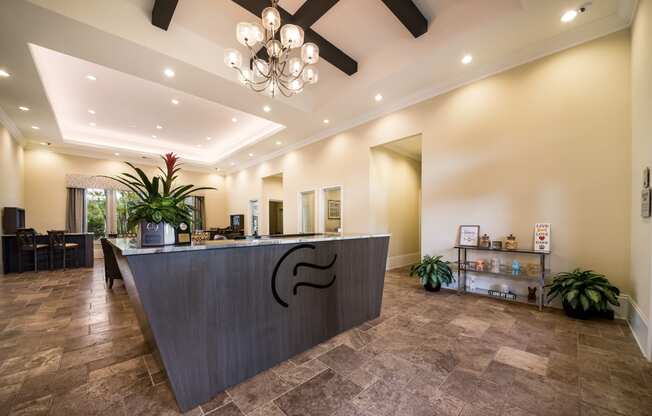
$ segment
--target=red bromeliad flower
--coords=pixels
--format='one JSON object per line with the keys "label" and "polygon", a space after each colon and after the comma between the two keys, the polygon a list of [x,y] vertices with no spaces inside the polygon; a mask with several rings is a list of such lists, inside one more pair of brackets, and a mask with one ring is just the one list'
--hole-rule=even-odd
{"label": "red bromeliad flower", "polygon": [[172,153],[167,153],[163,158],[165,162],[167,169],[167,177],[170,178],[173,176],[176,163],[178,162],[179,158],[178,156],[171,152]]}

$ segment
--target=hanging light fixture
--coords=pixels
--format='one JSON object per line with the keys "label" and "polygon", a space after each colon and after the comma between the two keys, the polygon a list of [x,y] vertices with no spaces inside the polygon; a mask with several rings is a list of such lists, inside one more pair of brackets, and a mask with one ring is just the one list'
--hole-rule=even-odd
{"label": "hanging light fixture", "polygon": [[[249,87],[256,92],[265,92],[273,97],[279,92],[288,97],[301,93],[306,84],[315,84],[319,78],[319,71],[315,65],[319,62],[319,47],[313,43],[304,43],[304,32],[302,28],[296,25],[290,24],[281,25],[281,18],[277,6],[278,0],[272,0],[272,5],[263,10],[260,23],[239,23],[236,27],[236,37],[239,43],[248,48],[250,57],[243,68],[243,57],[240,51],[233,49],[226,49],[224,57],[225,64],[238,72],[241,83]],[[266,61],[258,57],[258,46],[265,47],[268,57]],[[300,56],[291,56],[292,51],[300,48]]]}

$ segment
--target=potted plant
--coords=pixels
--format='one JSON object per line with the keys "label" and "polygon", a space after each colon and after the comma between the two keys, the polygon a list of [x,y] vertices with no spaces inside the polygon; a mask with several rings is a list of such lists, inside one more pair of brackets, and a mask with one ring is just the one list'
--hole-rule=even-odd
{"label": "potted plant", "polygon": [[160,157],[165,161],[166,169],[158,168],[162,175],[155,176],[150,180],[144,172],[129,162],[124,162],[132,168],[135,174],[126,172],[111,178],[129,188],[136,196],[135,201],[130,201],[127,208],[128,214],[128,227],[137,226],[140,241],[142,246],[157,246],[175,244],[175,229],[181,222],[188,223],[192,221],[192,208],[184,202],[187,197],[193,193],[203,190],[215,190],[215,188],[205,187],[194,187],[194,185],[183,185],[175,186],[174,182],[178,178],[177,174],[180,170],[179,158],[173,152]]}
{"label": "potted plant", "polygon": [[569,273],[560,273],[555,276],[552,283],[546,286],[549,290],[547,297],[549,303],[557,297],[561,297],[562,304],[567,316],[578,319],[587,319],[596,314],[613,317],[613,312],[608,306],[609,304],[619,306],[618,297],[620,290],[616,287],[612,285],[604,275],[598,274],[590,270],[584,270],[576,269]]}
{"label": "potted plant", "polygon": [[420,279],[422,284],[427,291],[436,292],[440,290],[442,283],[450,284],[454,281],[454,277],[448,261],[441,260],[443,256],[433,256],[425,255],[421,262],[412,266],[410,270],[410,276],[417,275]]}

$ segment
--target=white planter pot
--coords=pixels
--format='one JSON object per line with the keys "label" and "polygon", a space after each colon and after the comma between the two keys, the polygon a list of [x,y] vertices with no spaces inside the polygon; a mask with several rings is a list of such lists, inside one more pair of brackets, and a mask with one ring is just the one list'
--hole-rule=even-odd
{"label": "white planter pot", "polygon": [[172,225],[165,223],[153,223],[142,221],[138,229],[139,233],[139,240],[142,247],[151,247],[169,245],[175,244],[175,231]]}

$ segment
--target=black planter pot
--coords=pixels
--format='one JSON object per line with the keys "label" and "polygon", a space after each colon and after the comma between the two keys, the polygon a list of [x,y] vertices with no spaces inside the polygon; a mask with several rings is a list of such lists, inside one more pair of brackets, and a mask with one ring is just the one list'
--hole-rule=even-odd
{"label": "black planter pot", "polygon": [[571,306],[568,302],[562,302],[564,310],[567,316],[575,319],[586,320],[590,318],[593,314],[591,310],[585,311],[580,308],[576,309]]}
{"label": "black planter pot", "polygon": [[441,287],[441,284],[439,283],[434,286],[429,282],[423,286],[426,291],[432,292],[436,292],[440,291]]}

